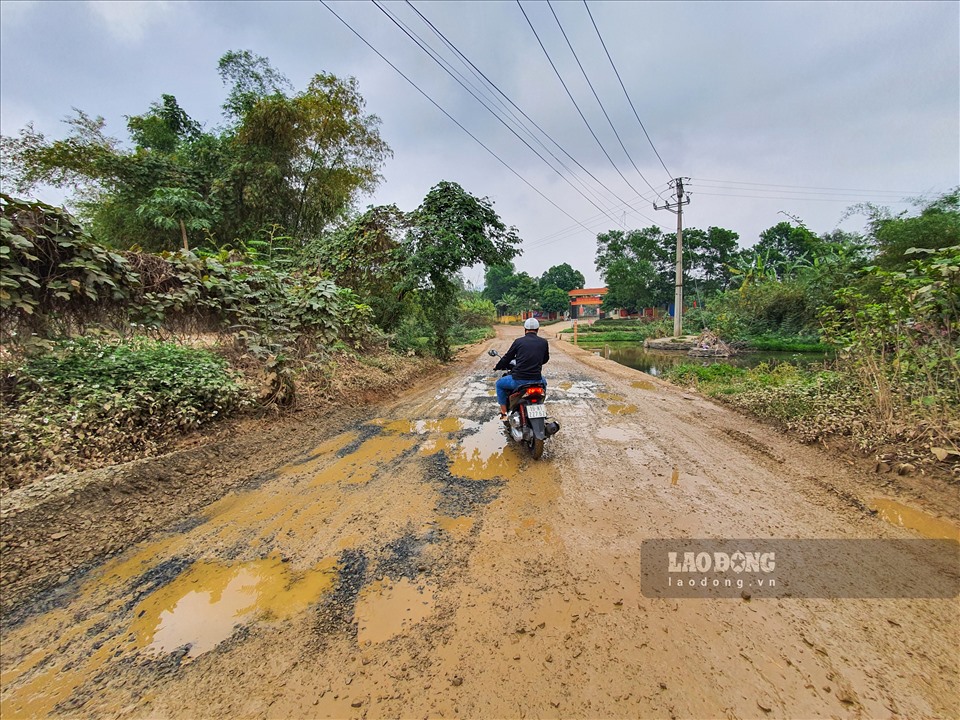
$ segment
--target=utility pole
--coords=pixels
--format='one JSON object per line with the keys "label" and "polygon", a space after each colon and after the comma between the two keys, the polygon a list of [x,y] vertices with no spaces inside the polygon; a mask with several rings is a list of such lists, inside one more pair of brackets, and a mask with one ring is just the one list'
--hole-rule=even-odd
{"label": "utility pole", "polygon": [[677,214],[676,253],[675,297],[674,308],[674,337],[679,337],[682,333],[683,297],[682,250],[682,218],[683,206],[690,203],[690,196],[684,194],[683,180],[688,178],[679,177],[671,181],[670,185],[675,191],[675,201],[667,202],[660,206],[654,203],[654,209],[659,210],[665,209]]}

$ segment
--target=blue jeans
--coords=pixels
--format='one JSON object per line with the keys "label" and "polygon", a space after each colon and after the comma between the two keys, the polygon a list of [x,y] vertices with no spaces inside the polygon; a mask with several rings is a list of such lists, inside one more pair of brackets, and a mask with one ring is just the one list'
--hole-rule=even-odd
{"label": "blue jeans", "polygon": [[[517,380],[511,375],[506,375],[496,381],[496,392],[499,405],[507,407],[509,394],[522,385],[533,384],[539,382],[536,380]],[[546,380],[542,375],[539,381],[546,387]]]}

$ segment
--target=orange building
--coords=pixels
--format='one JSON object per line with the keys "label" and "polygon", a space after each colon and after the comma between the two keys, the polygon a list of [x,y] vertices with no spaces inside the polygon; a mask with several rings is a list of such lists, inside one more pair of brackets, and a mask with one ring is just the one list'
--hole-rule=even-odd
{"label": "orange building", "polygon": [[600,307],[603,301],[603,297],[609,290],[605,287],[601,288],[588,288],[572,290],[568,292],[570,299],[570,317],[582,319],[595,319],[601,316],[601,312]]}

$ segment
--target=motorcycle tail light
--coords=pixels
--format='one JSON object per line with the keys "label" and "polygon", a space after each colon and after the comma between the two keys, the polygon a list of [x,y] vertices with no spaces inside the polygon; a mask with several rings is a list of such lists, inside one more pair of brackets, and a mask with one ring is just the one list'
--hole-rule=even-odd
{"label": "motorcycle tail light", "polygon": [[535,387],[533,388],[528,388],[525,392],[525,397],[532,398],[542,398],[544,394],[544,390],[541,388]]}

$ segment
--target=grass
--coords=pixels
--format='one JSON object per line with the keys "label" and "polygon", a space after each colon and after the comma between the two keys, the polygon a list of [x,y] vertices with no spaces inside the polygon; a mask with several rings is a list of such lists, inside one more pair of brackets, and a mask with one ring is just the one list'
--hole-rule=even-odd
{"label": "grass", "polygon": [[784,336],[769,334],[747,337],[742,339],[752,349],[763,351],[776,351],[810,353],[828,353],[834,351],[834,347],[820,341],[818,337],[808,336]]}
{"label": "grass", "polygon": [[468,345],[495,337],[496,333],[493,327],[482,327],[478,328],[473,328],[463,329],[451,337],[451,347]]}
{"label": "grass", "polygon": [[[634,332],[628,331],[610,331],[608,332],[584,332],[578,333],[577,340],[578,344],[591,344],[609,342],[642,342],[651,336],[641,331]],[[568,333],[572,331],[562,331]]]}
{"label": "grass", "polygon": [[723,401],[761,418],[775,422],[802,441],[813,442],[833,434],[854,435],[863,430],[864,419],[870,412],[868,399],[864,397],[854,380],[846,374],[830,370],[798,367],[789,363],[780,363],[774,366],[763,363],[753,368],[740,368],[722,363],[705,366],[684,363],[666,371],[663,377],[675,383],[695,388],[706,395]]}

